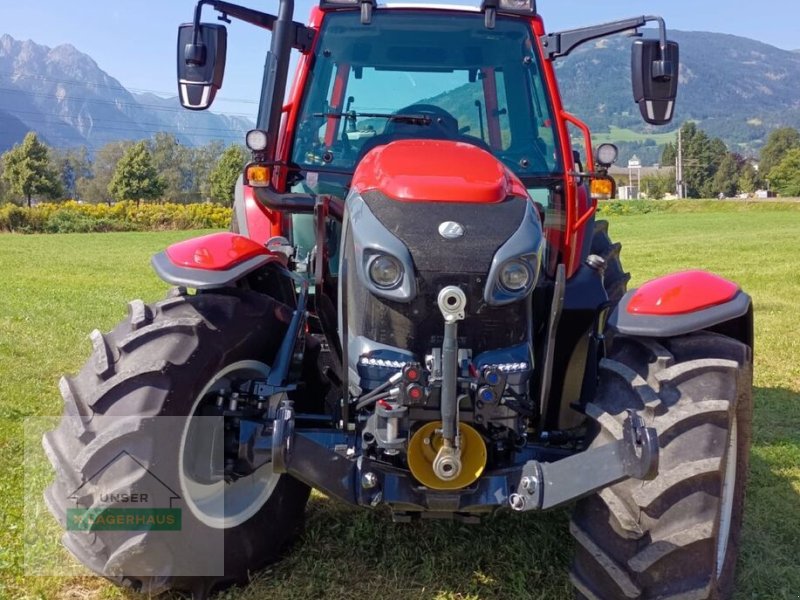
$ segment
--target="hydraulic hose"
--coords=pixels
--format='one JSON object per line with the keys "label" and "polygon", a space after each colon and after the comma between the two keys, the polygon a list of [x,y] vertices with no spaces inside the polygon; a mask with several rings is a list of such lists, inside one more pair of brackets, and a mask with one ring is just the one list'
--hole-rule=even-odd
{"label": "hydraulic hose", "polygon": [[378,400],[382,394],[401,379],[402,375],[401,373],[396,373],[381,385],[361,397],[355,407],[356,410],[360,410],[372,404]]}

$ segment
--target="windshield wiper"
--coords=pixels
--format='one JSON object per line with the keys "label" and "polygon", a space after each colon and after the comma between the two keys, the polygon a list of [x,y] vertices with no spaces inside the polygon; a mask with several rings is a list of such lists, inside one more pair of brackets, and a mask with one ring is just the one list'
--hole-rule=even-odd
{"label": "windshield wiper", "polygon": [[393,121],[397,121],[405,123],[420,125],[430,125],[433,120],[431,117],[420,114],[406,114],[368,113],[351,111],[349,112],[341,112],[313,113],[312,117],[330,117],[339,118],[343,117],[350,118],[356,117],[375,118],[385,118]]}

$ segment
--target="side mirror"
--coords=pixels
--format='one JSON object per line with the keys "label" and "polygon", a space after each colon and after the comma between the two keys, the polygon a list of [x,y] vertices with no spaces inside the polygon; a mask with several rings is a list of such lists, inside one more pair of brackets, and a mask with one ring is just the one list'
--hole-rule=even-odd
{"label": "side mirror", "polygon": [[651,39],[640,39],[633,42],[631,60],[633,93],[634,99],[638,104],[643,118],[648,124],[661,125],[669,123],[673,117],[679,77],[679,50],[677,42],[666,41],[665,52],[662,53],[660,41]]}
{"label": "side mirror", "polygon": [[179,25],[177,53],[177,69],[180,104],[190,110],[204,110],[211,106],[217,92],[222,86],[226,56],[227,40],[227,32],[224,26],[215,24],[200,24],[196,36],[194,24]]}

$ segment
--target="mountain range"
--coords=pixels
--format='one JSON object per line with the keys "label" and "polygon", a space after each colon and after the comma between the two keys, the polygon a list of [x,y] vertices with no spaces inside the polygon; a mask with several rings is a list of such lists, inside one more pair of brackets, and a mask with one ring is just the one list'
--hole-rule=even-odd
{"label": "mountain range", "polygon": [[148,138],[157,131],[171,132],[182,144],[200,145],[217,138],[229,143],[242,140],[245,132],[254,126],[249,119],[206,112],[192,112],[181,108],[176,97],[165,98],[149,93],[134,94],[100,68],[92,58],[68,44],[50,48],[31,41],[18,41],[6,34],[0,37],[0,153],[22,139],[27,131],[34,130],[53,147],[71,147],[85,145],[92,151],[114,140]]}
{"label": "mountain range", "polygon": [[746,155],[755,155],[772,129],[783,126],[800,127],[800,53],[781,49],[751,39],[720,33],[678,31],[670,30],[669,37],[680,44],[680,82],[675,116],[670,126],[657,128],[645,125],[632,98],[630,75],[630,40],[621,36],[606,38],[579,48],[568,57],[555,63],[565,107],[571,112],[587,122],[595,133],[607,132],[611,127],[627,130],[637,135],[615,133],[628,141],[637,140],[646,149],[647,139],[661,141],[657,135],[676,130],[685,120],[694,120],[708,135],[721,138],[731,150]]}
{"label": "mountain range", "polygon": [[[669,127],[655,128],[645,125],[632,98],[630,84],[630,39],[620,36],[603,39],[577,49],[570,56],[555,62],[566,109],[587,122],[600,139],[621,142],[623,159],[635,150],[645,164],[658,160],[665,133],[675,131],[684,120],[691,119],[710,135],[722,138],[731,149],[746,155],[755,155],[771,129],[782,126],[800,127],[800,52],[782,50],[764,43],[727,34],[671,30],[669,36],[680,44],[681,61],[679,94],[675,119]],[[182,110],[175,98],[166,98],[150,93],[131,93],[117,80],[100,69],[92,58],[68,44],[52,48],[4,35],[0,38],[0,153],[10,147],[29,130],[36,130],[45,141],[56,147],[86,146],[93,150],[112,140],[147,138],[157,131],[171,132],[183,144],[198,145],[217,138],[229,143],[240,140],[253,123],[244,117]]]}

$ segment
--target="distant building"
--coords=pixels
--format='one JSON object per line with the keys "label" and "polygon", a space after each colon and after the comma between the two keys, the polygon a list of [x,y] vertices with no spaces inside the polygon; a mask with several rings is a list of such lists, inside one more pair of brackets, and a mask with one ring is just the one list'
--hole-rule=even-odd
{"label": "distant building", "polygon": [[[642,166],[640,169],[640,173],[642,178],[654,175],[667,175],[674,176],[675,168],[671,166]],[[613,165],[609,170],[609,174],[616,179],[627,179],[629,175],[627,167]]]}
{"label": "distant building", "polygon": [[[617,198],[624,200],[640,199],[642,191],[646,194],[646,188],[641,182],[651,176],[675,177],[675,168],[657,165],[651,166],[638,166],[634,165],[630,167],[618,166],[612,166],[609,170],[609,174],[614,178],[618,185],[617,190]],[[667,196],[672,196],[672,194],[667,194]]]}

